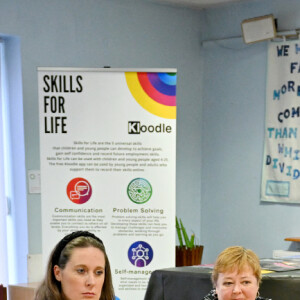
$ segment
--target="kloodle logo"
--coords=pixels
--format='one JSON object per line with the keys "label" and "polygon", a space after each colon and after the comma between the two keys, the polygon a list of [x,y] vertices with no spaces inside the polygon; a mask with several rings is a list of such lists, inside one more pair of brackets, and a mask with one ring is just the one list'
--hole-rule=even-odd
{"label": "kloodle logo", "polygon": [[134,266],[139,267],[144,267],[148,265],[149,265],[153,258],[153,250],[151,246],[147,243],[143,241],[137,241],[130,246],[128,252],[128,256],[129,260]]}
{"label": "kloodle logo", "polygon": [[128,134],[132,134],[151,133],[171,133],[172,131],[172,127],[169,125],[163,124],[161,123],[157,125],[141,125],[141,122],[139,121],[128,121]]}
{"label": "kloodle logo", "polygon": [[74,203],[78,204],[82,204],[86,202],[90,199],[92,193],[92,189],[90,184],[86,179],[82,178],[73,178],[69,183],[67,187],[67,194],[70,200]]}

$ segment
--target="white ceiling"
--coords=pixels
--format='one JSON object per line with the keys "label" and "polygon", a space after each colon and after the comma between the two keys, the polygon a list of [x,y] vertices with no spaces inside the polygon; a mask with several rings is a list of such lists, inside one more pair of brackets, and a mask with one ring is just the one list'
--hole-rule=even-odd
{"label": "white ceiling", "polygon": [[176,5],[192,8],[199,9],[214,7],[235,2],[249,1],[251,0],[147,0],[149,1],[163,4]]}

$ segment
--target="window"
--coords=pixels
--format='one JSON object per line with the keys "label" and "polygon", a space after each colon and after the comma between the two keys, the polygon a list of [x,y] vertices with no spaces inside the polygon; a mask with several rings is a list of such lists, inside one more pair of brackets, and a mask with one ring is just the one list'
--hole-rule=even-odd
{"label": "window", "polygon": [[26,184],[24,138],[22,87],[20,47],[19,39],[16,37],[5,36],[0,38],[0,246],[0,282],[5,285],[26,282],[27,280],[27,258],[28,250],[27,217]]}
{"label": "window", "polygon": [[1,267],[0,272],[0,282],[6,286],[7,286],[8,282],[8,267],[7,244],[7,215],[8,211],[5,189],[5,177],[4,154],[4,148],[5,143],[4,138],[5,138],[3,125],[4,115],[5,110],[3,106],[5,96],[5,81],[4,76],[5,72],[4,63],[4,47],[3,42],[4,41],[0,40],[0,246],[0,263]]}

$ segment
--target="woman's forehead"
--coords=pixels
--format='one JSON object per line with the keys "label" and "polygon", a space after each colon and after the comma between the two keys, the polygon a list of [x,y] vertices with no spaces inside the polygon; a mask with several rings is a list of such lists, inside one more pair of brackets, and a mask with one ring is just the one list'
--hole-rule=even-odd
{"label": "woman's forehead", "polygon": [[105,257],[103,251],[102,251],[98,248],[94,247],[90,246],[92,247],[87,247],[83,248],[79,247],[73,249],[69,261],[78,262],[82,261],[83,262],[89,262],[98,261],[103,262],[105,261]]}
{"label": "woman's forehead", "polygon": [[246,264],[240,265],[236,266],[238,265],[228,266],[223,268],[220,273],[237,273],[235,274],[249,273],[254,274],[254,271],[252,267],[247,263]]}

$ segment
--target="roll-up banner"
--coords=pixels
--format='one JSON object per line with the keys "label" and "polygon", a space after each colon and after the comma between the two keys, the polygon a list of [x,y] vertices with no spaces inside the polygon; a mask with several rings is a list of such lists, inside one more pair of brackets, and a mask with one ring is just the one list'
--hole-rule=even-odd
{"label": "roll-up banner", "polygon": [[45,267],[51,251],[58,241],[65,235],[78,230],[89,230],[103,240],[111,265],[114,286],[117,297],[122,300],[143,300],[150,275],[156,269],[175,266],[175,208],[176,142],[176,69],[143,70],[129,69],[38,68],[40,129],[41,189],[42,215],[42,237],[43,263]]}

